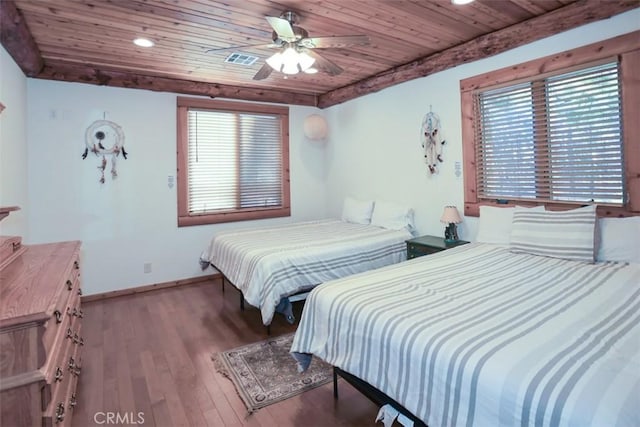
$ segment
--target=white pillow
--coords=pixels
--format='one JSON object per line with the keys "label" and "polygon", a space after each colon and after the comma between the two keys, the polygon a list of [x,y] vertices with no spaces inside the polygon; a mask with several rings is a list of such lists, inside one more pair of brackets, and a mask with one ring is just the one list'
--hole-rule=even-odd
{"label": "white pillow", "polygon": [[516,253],[523,253],[586,262],[594,263],[596,212],[596,204],[584,207],[565,211],[534,211],[530,209],[518,209],[514,210],[510,244],[510,251]]}
{"label": "white pillow", "polygon": [[598,219],[599,239],[600,241],[596,259],[598,261],[604,261],[627,262],[640,263],[640,216],[635,217],[621,218],[602,218]]}
{"label": "white pillow", "polygon": [[370,224],[374,203],[373,201],[361,201],[351,197],[346,197],[344,201],[342,215],[342,220],[347,222],[363,224]]}
{"label": "white pillow", "polygon": [[389,229],[398,230],[406,229],[411,231],[413,228],[413,210],[408,207],[391,202],[381,201],[376,201],[374,207],[373,214],[371,220],[371,225],[373,225]]}
{"label": "white pillow", "polygon": [[[498,207],[481,205],[479,213],[478,230],[476,238],[476,242],[504,245],[509,245],[512,226],[513,213],[517,207]],[[517,209],[532,209],[535,211],[544,211],[544,206],[538,206],[531,208],[526,208],[518,206]]]}

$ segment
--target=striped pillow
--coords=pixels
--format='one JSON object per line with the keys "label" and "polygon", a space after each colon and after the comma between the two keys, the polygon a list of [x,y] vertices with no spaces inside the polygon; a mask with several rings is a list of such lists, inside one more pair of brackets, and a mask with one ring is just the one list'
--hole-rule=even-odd
{"label": "striped pillow", "polygon": [[510,237],[510,251],[516,253],[523,253],[593,263],[595,247],[594,243],[596,218],[596,204],[567,211],[536,211],[520,209],[516,209],[513,216],[512,229]]}

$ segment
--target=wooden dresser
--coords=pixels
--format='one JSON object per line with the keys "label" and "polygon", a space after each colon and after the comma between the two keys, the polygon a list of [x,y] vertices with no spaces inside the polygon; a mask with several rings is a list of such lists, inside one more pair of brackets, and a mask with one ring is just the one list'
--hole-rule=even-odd
{"label": "wooden dresser", "polygon": [[70,426],[73,409],[76,403],[76,386],[82,363],[81,352],[84,343],[81,334],[82,311],[80,307],[80,241],[24,246],[25,250],[0,270],[0,426]]}

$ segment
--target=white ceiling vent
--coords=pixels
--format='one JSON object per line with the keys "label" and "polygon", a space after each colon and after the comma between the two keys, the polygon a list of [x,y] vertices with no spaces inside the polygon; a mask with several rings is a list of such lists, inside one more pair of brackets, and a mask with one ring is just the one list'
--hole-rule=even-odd
{"label": "white ceiling vent", "polygon": [[244,53],[234,52],[229,55],[225,60],[225,62],[230,63],[248,66],[250,66],[254,64],[259,57],[254,56]]}

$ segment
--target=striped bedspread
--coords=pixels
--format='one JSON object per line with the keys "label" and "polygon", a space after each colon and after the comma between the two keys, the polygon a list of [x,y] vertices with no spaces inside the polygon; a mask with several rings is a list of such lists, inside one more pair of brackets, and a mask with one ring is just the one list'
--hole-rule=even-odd
{"label": "striped bedspread", "polygon": [[350,223],[337,220],[319,220],[254,229],[219,232],[214,237],[201,257],[221,271],[243,293],[247,303],[260,308],[264,325],[270,324],[280,299],[330,280],[400,262],[406,258],[406,240],[412,237],[409,231],[390,230],[368,225]]}
{"label": "striped bedspread", "polygon": [[387,394],[431,426],[640,426],[640,264],[613,263],[591,264],[509,252],[507,248],[485,244],[469,244],[381,269],[326,283],[313,290],[307,299],[291,351],[302,367],[311,353],[362,379]]}

